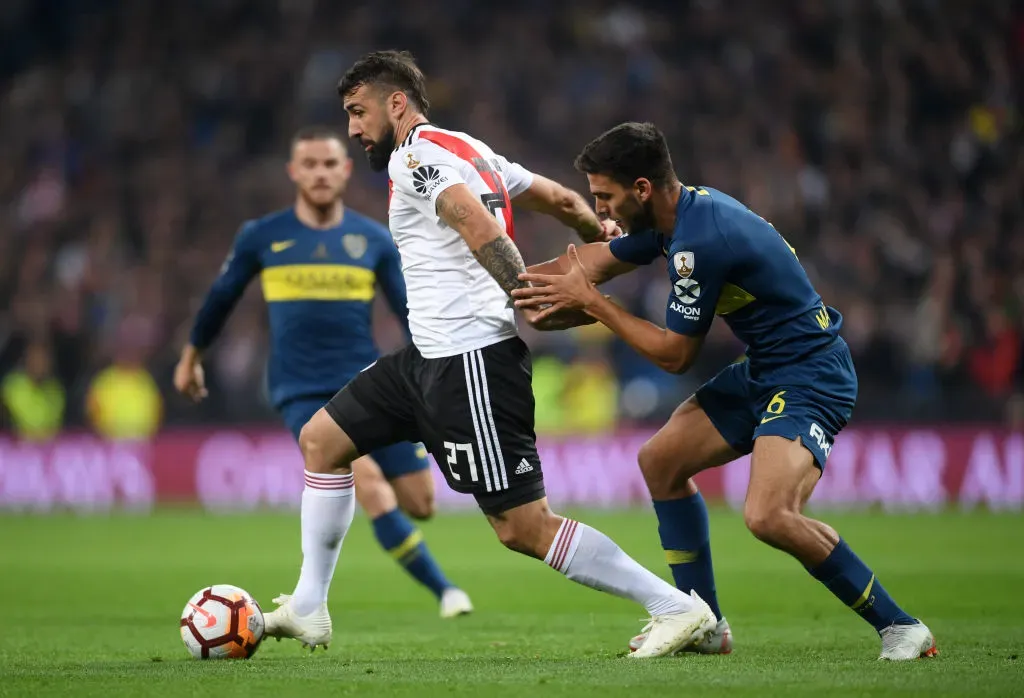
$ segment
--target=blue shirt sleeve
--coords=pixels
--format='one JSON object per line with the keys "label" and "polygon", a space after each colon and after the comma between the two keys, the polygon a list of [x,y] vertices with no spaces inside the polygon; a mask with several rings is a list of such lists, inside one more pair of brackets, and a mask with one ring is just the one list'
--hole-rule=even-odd
{"label": "blue shirt sleeve", "polygon": [[621,261],[637,265],[646,265],[665,255],[664,246],[664,237],[653,230],[646,230],[634,234],[624,235],[609,241],[609,248],[613,255]]}
{"label": "blue shirt sleeve", "polygon": [[389,306],[401,323],[407,337],[411,337],[408,324],[407,292],[401,266],[401,257],[389,233],[385,232],[381,241],[382,252],[379,259],[376,271],[377,280],[381,287]]}
{"label": "blue shirt sleeve", "polygon": [[689,336],[700,336],[706,334],[714,319],[716,306],[730,271],[732,255],[724,236],[716,229],[698,239],[687,240],[685,251],[674,248],[668,260],[668,268],[672,289],[669,295],[666,317],[666,327],[673,332]]}
{"label": "blue shirt sleeve", "polygon": [[256,239],[256,223],[249,220],[239,231],[218,276],[207,294],[194,322],[190,336],[190,344],[201,350],[209,346],[219,333],[238,300],[253,277],[260,272],[261,266],[259,250]]}

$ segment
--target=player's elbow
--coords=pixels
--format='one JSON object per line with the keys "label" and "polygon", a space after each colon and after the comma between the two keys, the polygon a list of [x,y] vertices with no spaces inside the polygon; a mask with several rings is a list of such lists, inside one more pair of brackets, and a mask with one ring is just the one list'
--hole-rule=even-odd
{"label": "player's elbow", "polygon": [[506,235],[501,229],[496,222],[491,222],[485,221],[481,224],[477,225],[468,226],[459,231],[471,251],[475,254],[484,246]]}
{"label": "player's elbow", "polygon": [[472,252],[476,253],[480,248],[506,235],[494,216],[489,215],[484,211],[471,211],[464,219],[455,221],[453,226],[466,243]]}
{"label": "player's elbow", "polygon": [[658,347],[658,356],[654,359],[661,369],[673,374],[681,374],[687,372],[693,365],[699,352],[701,342],[700,338],[695,338],[675,332],[669,329],[664,329],[662,335],[661,342]]}
{"label": "player's elbow", "polygon": [[659,366],[661,369],[669,373],[678,375],[686,372],[689,367],[684,361],[674,358],[668,358],[660,361]]}
{"label": "player's elbow", "polygon": [[676,375],[686,373],[692,366],[695,357],[683,354],[675,354],[661,358],[658,362],[660,368],[665,371]]}

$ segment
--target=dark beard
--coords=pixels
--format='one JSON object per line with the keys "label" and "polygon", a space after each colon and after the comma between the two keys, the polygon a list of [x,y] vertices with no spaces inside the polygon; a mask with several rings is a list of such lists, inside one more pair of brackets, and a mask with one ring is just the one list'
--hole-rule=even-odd
{"label": "dark beard", "polygon": [[367,159],[372,170],[376,172],[382,171],[386,169],[390,160],[391,155],[395,148],[395,133],[394,128],[389,126],[387,131],[382,135],[381,139],[372,144],[372,149],[366,152]]}
{"label": "dark beard", "polygon": [[628,233],[633,234],[653,229],[655,224],[653,210],[653,206],[649,202],[641,204],[638,211],[627,219]]}

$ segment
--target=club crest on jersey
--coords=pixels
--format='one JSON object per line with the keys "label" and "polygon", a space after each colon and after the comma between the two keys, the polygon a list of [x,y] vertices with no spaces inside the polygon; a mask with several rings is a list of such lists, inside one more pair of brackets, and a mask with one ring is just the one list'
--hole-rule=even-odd
{"label": "club crest on jersey", "polygon": [[673,258],[674,267],[678,275],[682,278],[688,278],[692,273],[694,269],[694,253],[690,251],[682,251],[675,254]]}
{"label": "club crest on jersey", "polygon": [[413,172],[413,181],[415,190],[420,194],[427,197],[441,184],[447,181],[447,177],[442,175],[438,169],[432,166],[421,166]]}
{"label": "club crest on jersey", "polygon": [[366,236],[359,234],[350,234],[342,235],[342,244],[347,254],[353,259],[359,259],[365,254],[368,245]]}
{"label": "club crest on jersey", "polygon": [[420,165],[420,163],[415,157],[412,152],[406,152],[406,166],[410,169],[414,169]]}

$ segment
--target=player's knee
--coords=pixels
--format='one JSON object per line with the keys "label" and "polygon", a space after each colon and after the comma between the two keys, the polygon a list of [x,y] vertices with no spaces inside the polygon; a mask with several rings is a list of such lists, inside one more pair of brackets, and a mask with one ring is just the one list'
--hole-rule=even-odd
{"label": "player's knee", "polygon": [[418,520],[427,520],[435,514],[435,499],[434,484],[429,470],[421,470],[416,472],[401,475],[390,482],[397,496],[398,504],[409,517]]}
{"label": "player's knee", "polygon": [[414,493],[405,493],[402,498],[400,505],[407,515],[414,519],[422,521],[432,518],[435,512],[435,501],[432,493],[424,492],[418,492]]}
{"label": "player's knee", "polygon": [[316,427],[311,422],[307,422],[300,431],[298,442],[302,454],[304,459],[306,470],[316,472],[322,472],[321,463],[323,450],[321,440],[318,436]]}
{"label": "player's knee", "polygon": [[563,519],[554,515],[547,506],[546,499],[529,505],[521,506],[501,516],[488,516],[489,521],[494,529],[501,543],[508,549],[539,559],[544,559]]}
{"label": "player's knee", "polygon": [[310,472],[327,473],[332,472],[338,467],[348,464],[338,462],[337,447],[332,445],[331,440],[332,435],[330,431],[325,429],[321,419],[318,419],[319,412],[302,427],[299,437],[299,446],[304,459],[305,469]]}
{"label": "player's knee", "polygon": [[748,530],[757,538],[763,541],[771,535],[771,522],[765,510],[749,506],[744,508],[744,523]]}
{"label": "player's knee", "polygon": [[777,545],[786,539],[788,530],[793,521],[792,513],[783,507],[761,504],[753,504],[748,502],[744,509],[744,521],[747,528],[758,540],[773,545]]}
{"label": "player's knee", "polygon": [[689,479],[686,469],[675,459],[667,458],[664,449],[660,448],[656,439],[651,439],[642,446],[638,453],[638,464],[651,496],[655,499],[667,499],[686,494],[685,490]]}
{"label": "player's knee", "polygon": [[357,500],[360,506],[371,519],[375,518],[396,509],[395,499],[386,481],[369,478],[369,479],[357,475],[355,482]]}
{"label": "player's knee", "polygon": [[495,529],[500,542],[509,549],[523,554],[537,556],[534,550],[535,544],[528,532],[521,527],[510,524],[505,526],[500,526]]}
{"label": "player's knee", "polygon": [[637,458],[639,467],[647,485],[650,490],[661,489],[664,485],[664,477],[658,455],[658,450],[653,440],[648,440],[639,449]]}
{"label": "player's knee", "polygon": [[544,541],[545,522],[536,517],[528,517],[519,516],[503,520],[491,518],[491,522],[500,542],[507,548],[513,551],[533,557],[543,559],[546,552]]}

